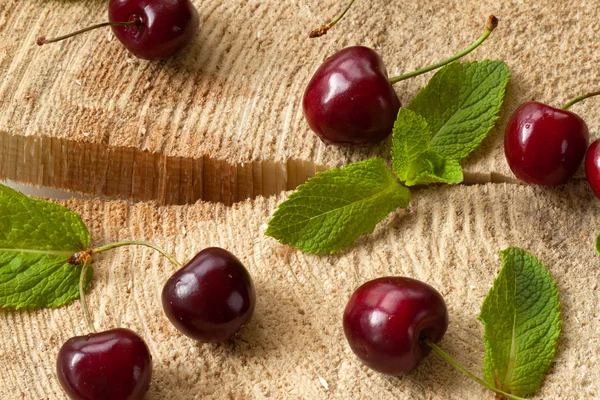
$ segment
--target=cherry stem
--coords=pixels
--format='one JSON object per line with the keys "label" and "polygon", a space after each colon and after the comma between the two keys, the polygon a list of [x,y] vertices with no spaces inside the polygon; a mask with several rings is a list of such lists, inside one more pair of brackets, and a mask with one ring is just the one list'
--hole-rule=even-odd
{"label": "cherry stem", "polygon": [[83,312],[89,328],[92,333],[96,333],[93,321],[89,312],[86,301],[85,292],[86,278],[89,267],[92,261],[92,257],[88,255],[85,259],[82,268],[80,275],[79,286],[80,299],[82,306]]}
{"label": "cherry stem", "polygon": [[494,387],[488,383],[472,374],[465,368],[461,365],[434,343],[426,338],[422,341],[433,350],[437,354],[458,370],[468,377],[490,390],[500,395],[509,399],[518,400],[525,400],[524,398],[513,395],[500,390]]}
{"label": "cherry stem", "polygon": [[320,26],[320,27],[313,30],[309,33],[309,38],[316,38],[325,35],[335,24],[341,20],[353,4],[355,0],[351,0],[346,6],[341,13],[336,16],[332,21],[325,25]]}
{"label": "cherry stem", "polygon": [[140,241],[126,241],[122,242],[118,242],[99,247],[91,250],[90,255],[99,253],[115,248],[124,246],[135,245],[145,246],[153,249],[159,252],[165,257],[175,266],[181,269],[182,264],[178,262],[175,258],[166,252],[166,251],[150,242]]}
{"label": "cherry stem", "polygon": [[37,45],[41,46],[45,44],[53,43],[61,41],[83,33],[100,28],[110,26],[139,26],[142,20],[136,19],[128,22],[106,22],[97,24],[68,34],[51,39],[46,39],[44,36],[38,37],[36,41]]}
{"label": "cherry stem", "polygon": [[437,63],[421,69],[388,79],[392,85],[393,84],[422,74],[441,67],[461,58],[471,52],[484,42],[491,33],[498,25],[498,19],[491,14],[486,21],[485,29],[482,35],[466,49],[451,57]]}
{"label": "cherry stem", "polygon": [[566,103],[561,109],[566,110],[575,104],[581,101],[594,96],[600,95],[600,91],[595,91],[597,92],[591,92],[575,98]]}

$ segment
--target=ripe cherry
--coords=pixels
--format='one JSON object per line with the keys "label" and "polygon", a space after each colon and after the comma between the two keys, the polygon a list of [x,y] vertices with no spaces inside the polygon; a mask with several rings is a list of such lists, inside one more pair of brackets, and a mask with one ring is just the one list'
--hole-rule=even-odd
{"label": "ripe cherry", "polygon": [[83,336],[74,337],[65,342],[59,352],[57,362],[57,374],[62,387],[71,399],[84,400],[142,400],[149,387],[152,373],[152,358],[149,350],[143,339],[134,332],[128,329],[119,328]]}
{"label": "ripe cherry", "polygon": [[325,143],[346,146],[363,146],[380,142],[390,134],[400,106],[400,102],[387,76],[387,72],[380,56],[372,49],[360,46],[344,48],[325,61],[312,78],[304,94],[303,103],[304,114],[311,128]]}
{"label": "ripe cherry", "polygon": [[558,185],[566,183],[576,172],[582,161],[588,144],[589,136],[587,125],[579,116],[565,109],[559,109],[537,102],[530,101],[522,104],[513,113],[506,128],[504,146],[506,158],[511,169],[516,177],[530,184],[547,185]]}
{"label": "ripe cherry", "polygon": [[591,144],[588,149],[585,158],[585,169],[586,175],[588,182],[596,196],[600,199],[600,138]]}
{"label": "ripe cherry", "polygon": [[197,10],[189,0],[110,0],[109,7],[109,22],[100,24],[63,36],[49,40],[42,37],[36,42],[40,45],[60,41],[81,33],[101,27],[110,26],[118,40],[132,53],[139,58],[151,60],[167,58],[178,52],[191,42],[199,26],[199,18]]}
{"label": "ripe cherry", "polygon": [[426,68],[388,79],[386,69],[380,56],[372,49],[360,46],[345,48],[327,59],[317,70],[307,86],[303,99],[303,112],[310,127],[325,143],[343,146],[366,146],[378,143],[390,135],[400,106],[400,102],[392,86],[393,84],[438,68],[458,59],[472,51],[482,43],[497,26],[497,18],[489,16],[484,33],[468,48],[454,56]]}
{"label": "ripe cherry", "polygon": [[344,332],[351,348],[363,363],[374,370],[391,375],[402,375],[410,373],[432,349],[423,342],[426,338],[434,343],[439,342],[445,333],[448,326],[448,312],[442,296],[432,287],[420,281],[404,277],[384,277],[367,282],[358,288],[348,301],[343,317]]}
{"label": "ripe cherry", "polygon": [[220,342],[229,339],[245,324],[249,321],[254,311],[256,300],[254,285],[251,276],[239,259],[226,250],[216,247],[211,247],[201,251],[190,261],[167,281],[162,292],[162,302],[164,311],[171,322],[184,334],[194,339],[204,342]]}

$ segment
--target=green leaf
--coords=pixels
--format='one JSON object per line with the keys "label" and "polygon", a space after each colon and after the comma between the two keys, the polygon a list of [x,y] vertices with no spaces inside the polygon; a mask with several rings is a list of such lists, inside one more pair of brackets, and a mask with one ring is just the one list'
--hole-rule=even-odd
{"label": "green leaf", "polygon": [[446,183],[450,184],[459,183],[463,180],[462,168],[457,161],[446,158],[430,150],[430,140],[433,135],[425,119],[409,109],[400,109],[393,130],[391,155],[393,168],[398,178],[408,186],[435,183]]}
{"label": "green leaf", "polygon": [[486,60],[479,62],[462,63],[455,62],[440,69],[410,103],[408,108],[425,119],[432,134],[430,138],[431,150],[442,156],[458,161],[467,157],[481,142],[493,127],[498,117],[503,101],[510,74],[503,62]]}
{"label": "green leaf", "polygon": [[[65,261],[74,253],[88,249],[90,244],[90,235],[79,215],[58,204],[48,201],[28,197],[4,185],[0,185],[0,308],[24,308],[33,309],[47,307],[59,307],[79,297],[78,286],[81,267],[69,264]],[[91,268],[88,277],[91,281],[92,273]]]}
{"label": "green leaf", "polygon": [[500,252],[503,265],[499,274],[483,303],[480,318],[484,326],[484,337],[486,348],[484,363],[484,379],[497,388],[517,396],[523,396],[537,391],[554,357],[561,326],[557,286],[544,265],[532,255],[519,248],[512,247]]}
{"label": "green leaf", "polygon": [[373,232],[376,225],[391,212],[399,207],[407,207],[410,200],[410,191],[399,183],[381,158],[373,158],[356,163],[350,164],[341,169],[336,168],[319,173],[297,189],[289,198],[280,205],[269,222],[266,234],[284,243],[309,253],[334,253],[350,245],[361,235]]}
{"label": "green leaf", "polygon": [[599,255],[600,253],[600,231],[597,236],[595,246],[596,244],[596,250]]}
{"label": "green leaf", "polygon": [[456,184],[463,181],[463,171],[458,161],[446,158],[432,151],[425,153],[416,161],[411,166],[411,171],[406,182],[406,186],[421,185],[436,183]]}

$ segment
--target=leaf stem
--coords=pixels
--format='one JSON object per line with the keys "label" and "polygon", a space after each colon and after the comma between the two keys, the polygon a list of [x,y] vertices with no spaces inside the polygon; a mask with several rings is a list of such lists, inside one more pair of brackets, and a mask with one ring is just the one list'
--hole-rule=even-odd
{"label": "leaf stem", "polygon": [[461,58],[475,49],[484,42],[493,30],[497,27],[498,19],[491,14],[486,21],[485,29],[481,36],[467,48],[453,56],[424,68],[398,76],[389,79],[390,83],[393,84],[422,74],[441,67]]}
{"label": "leaf stem", "polygon": [[461,365],[434,343],[426,338],[422,341],[433,350],[437,354],[458,370],[465,375],[488,389],[500,395],[509,399],[516,400],[525,400],[524,398],[513,395],[500,390],[494,387],[483,380],[477,377],[471,373],[465,368]]}
{"label": "leaf stem", "polygon": [[99,253],[115,248],[125,246],[133,245],[137,245],[149,247],[157,251],[169,260],[172,264],[178,268],[182,268],[182,264],[177,261],[174,257],[169,254],[164,250],[158,246],[152,243],[144,241],[126,241],[122,242],[116,242],[90,250],[90,255]]}
{"label": "leaf stem", "polygon": [[594,96],[600,95],[600,91],[596,91],[579,96],[567,102],[561,109],[566,110],[575,104],[581,101]]}
{"label": "leaf stem", "polygon": [[45,44],[53,43],[58,42],[89,31],[109,26],[140,26],[142,22],[140,19],[136,19],[128,22],[105,22],[90,26],[74,32],[61,36],[51,39],[47,39],[43,36],[38,37],[36,41],[37,45],[41,46]]}
{"label": "leaf stem", "polygon": [[349,2],[340,14],[337,15],[332,21],[325,25],[320,26],[320,27],[313,30],[309,33],[309,38],[316,38],[325,35],[335,24],[341,20],[353,4],[355,0],[350,0]]}
{"label": "leaf stem", "polygon": [[85,318],[89,328],[92,333],[96,333],[95,327],[87,306],[85,294],[85,287],[87,272],[92,261],[92,256],[87,256],[83,264],[82,269],[80,275],[79,286],[80,300],[82,304],[82,307]]}

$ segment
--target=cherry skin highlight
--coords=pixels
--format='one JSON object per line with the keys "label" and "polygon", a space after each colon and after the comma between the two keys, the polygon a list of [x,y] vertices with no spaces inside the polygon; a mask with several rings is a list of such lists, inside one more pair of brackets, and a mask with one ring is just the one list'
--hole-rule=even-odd
{"label": "cherry skin highlight", "polygon": [[596,196],[600,199],[600,138],[591,144],[588,149],[585,158],[585,169],[586,175],[588,182]]}
{"label": "cherry skin highlight", "polygon": [[76,400],[142,400],[149,387],[152,373],[152,358],[149,350],[143,339],[130,329],[119,328],[83,336],[74,337],[65,342],[59,352],[57,362],[57,374],[62,387],[70,398]]}
{"label": "cherry skin highlight", "polygon": [[354,146],[361,147],[376,144],[390,135],[400,107],[400,101],[388,78],[386,69],[380,56],[373,50],[367,47],[357,46],[343,49],[326,60],[318,69],[308,84],[303,99],[304,114],[310,127],[325,143],[343,146]]}
{"label": "cherry skin highlight", "polygon": [[254,284],[250,275],[239,259],[226,250],[217,247],[205,248],[200,252],[166,282],[162,294],[162,304],[166,315],[176,328],[187,336],[202,342],[221,342],[231,338],[244,325],[249,321],[254,311],[256,300]]}
{"label": "cherry skin highlight", "polygon": [[178,52],[192,41],[198,29],[199,23],[199,18],[197,10],[189,0],[111,0],[109,4],[109,22],[129,22],[138,21],[135,26],[111,26],[112,31],[121,43],[132,53],[139,58],[151,60],[167,58]]}
{"label": "cherry skin highlight", "polygon": [[350,298],[344,311],[343,322],[345,335],[352,350],[365,365],[379,372],[392,375],[404,375],[410,373],[431,350],[422,340],[426,338],[435,343],[440,341],[448,328],[448,312],[442,296],[432,287],[420,281],[404,277],[383,277],[368,282],[359,287]]}
{"label": "cherry skin highlight", "polygon": [[511,169],[517,178],[527,183],[541,185],[560,185],[566,183],[577,171],[584,157],[589,139],[588,127],[581,117],[569,111],[555,108],[538,102],[531,101],[522,104],[513,113],[506,128],[504,146],[506,158]]}

